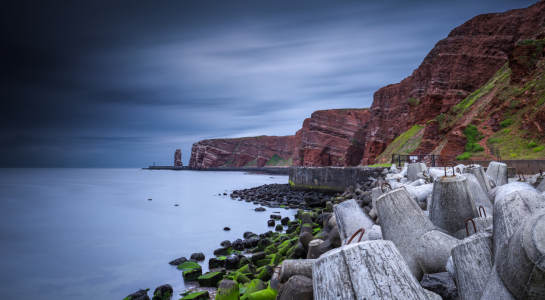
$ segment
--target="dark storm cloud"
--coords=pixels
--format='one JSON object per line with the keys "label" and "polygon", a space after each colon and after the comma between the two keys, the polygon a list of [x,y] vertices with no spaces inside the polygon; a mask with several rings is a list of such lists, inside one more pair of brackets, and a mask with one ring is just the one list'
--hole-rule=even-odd
{"label": "dark storm cloud", "polygon": [[479,14],[526,7],[536,1],[430,1],[305,1],[15,1],[3,3],[1,8],[2,40],[5,44],[0,50],[0,95],[3,105],[0,116],[0,167],[137,167],[153,164],[171,164],[174,149],[182,148],[184,164],[189,161],[191,143],[208,138],[294,134],[314,110],[322,109],[371,106],[373,93],[382,86],[398,82],[410,75],[436,43],[457,26]]}

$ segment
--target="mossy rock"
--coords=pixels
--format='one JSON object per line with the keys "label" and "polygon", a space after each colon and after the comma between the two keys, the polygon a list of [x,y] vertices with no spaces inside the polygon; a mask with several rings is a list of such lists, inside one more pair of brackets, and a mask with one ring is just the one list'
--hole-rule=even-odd
{"label": "mossy rock", "polygon": [[215,268],[217,268],[225,266],[225,261],[226,257],[224,256],[219,256],[221,257],[210,258],[209,261],[209,267],[210,269]]}
{"label": "mossy rock", "polygon": [[256,272],[255,267],[253,264],[246,264],[238,270],[238,272],[243,273],[254,273]]}
{"label": "mossy rock", "polygon": [[316,223],[312,223],[311,225],[313,229],[320,228],[320,225]]}
{"label": "mossy rock", "polygon": [[245,294],[249,294],[257,292],[263,290],[267,288],[267,286],[262,280],[258,279],[255,279],[251,281],[248,286]]}
{"label": "mossy rock", "polygon": [[313,228],[312,235],[315,235],[321,232],[322,229],[320,228],[315,228],[314,230]]}
{"label": "mossy rock", "polygon": [[[270,254],[277,253],[278,251],[277,246],[273,244],[273,245],[268,246],[265,250],[265,253]],[[269,251],[269,253],[266,252]]]}
{"label": "mossy rock", "polygon": [[239,286],[237,282],[230,280],[223,280],[220,284],[216,296],[215,300],[238,300],[240,295],[239,292]]}
{"label": "mossy rock", "polygon": [[289,250],[291,247],[291,242],[289,241],[284,241],[278,248],[278,249],[277,253],[282,255],[286,255],[286,254]]}
{"label": "mossy rock", "polygon": [[149,299],[147,292],[151,289],[147,288],[149,289],[142,289],[136,292],[131,294],[123,299],[124,300],[142,299],[144,298],[142,297]]}
{"label": "mossy rock", "polygon": [[256,253],[261,252],[258,247],[254,247],[256,248],[252,248],[248,250],[250,253]]}
{"label": "mossy rock", "polygon": [[257,279],[261,280],[264,282],[270,280],[273,274],[271,274],[275,271],[270,267],[264,266],[260,273],[258,274]]}
{"label": "mossy rock", "polygon": [[267,265],[271,263],[271,259],[262,259],[264,260],[260,260],[256,262],[256,266],[259,267],[261,267]]}
{"label": "mossy rock", "polygon": [[223,280],[223,273],[221,272],[208,272],[198,277],[197,281],[201,287],[216,287],[218,283],[222,280]]}
{"label": "mossy rock", "polygon": [[199,264],[192,261],[187,261],[183,263],[179,265],[178,265],[177,269],[184,270],[190,269],[194,269],[201,268],[201,266]]}
{"label": "mossy rock", "polygon": [[187,295],[180,299],[178,300],[206,300],[210,299],[209,292],[207,291],[202,291],[193,293]]}
{"label": "mossy rock", "polygon": [[235,272],[235,274],[233,276],[233,280],[234,280],[238,283],[242,283],[242,284],[252,281],[247,276],[239,272]]}
{"label": "mossy rock", "polygon": [[284,227],[283,229],[283,225],[279,224],[277,224],[275,228],[276,231],[283,231]]}
{"label": "mossy rock", "polygon": [[202,274],[202,268],[197,268],[199,269],[192,269],[184,271],[183,272],[183,276],[184,280],[189,281],[194,281],[198,279]]}
{"label": "mossy rock", "polygon": [[275,300],[278,293],[276,290],[270,289],[268,288],[263,290],[255,292],[251,294],[248,294],[246,298],[248,300]]}
{"label": "mossy rock", "polygon": [[271,264],[275,265],[276,266],[280,264],[283,260],[283,259],[282,255],[278,254],[273,254],[273,257],[271,259]]}

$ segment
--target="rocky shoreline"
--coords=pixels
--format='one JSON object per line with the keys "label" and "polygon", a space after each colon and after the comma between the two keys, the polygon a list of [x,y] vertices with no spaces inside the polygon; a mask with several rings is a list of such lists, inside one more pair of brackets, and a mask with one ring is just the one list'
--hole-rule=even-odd
{"label": "rocky shoreline", "polygon": [[[543,232],[539,230],[545,222],[545,174],[540,173],[529,178],[508,182],[506,164],[492,162],[486,172],[480,165],[459,165],[449,169],[429,168],[424,164],[406,164],[401,170],[394,166],[375,173],[366,182],[356,183],[341,194],[332,195],[314,191],[294,191],[286,184],[275,184],[235,191],[229,195],[232,200],[251,202],[259,206],[255,211],[297,208],[297,213],[293,220],[288,217],[282,218],[280,211],[273,211],[267,224],[275,229],[260,234],[245,232],[241,239],[222,241],[208,262],[210,271],[204,274],[198,261],[205,261],[203,253],[194,253],[189,260],[183,257],[170,262],[183,272],[184,280],[199,283],[181,295],[183,299],[271,299],[424,299],[518,299],[512,294],[530,288],[533,300],[545,296],[545,282],[539,277],[542,272],[535,258],[541,255]],[[162,285],[155,290],[153,300],[173,299],[171,285]],[[123,300],[148,300],[147,292],[142,290],[128,296]],[[517,240],[522,234],[535,236],[520,244]],[[531,257],[512,256],[516,253],[530,253]],[[524,260],[523,264],[512,265],[511,260]],[[515,280],[519,275],[533,280]],[[468,220],[472,220],[473,226],[468,227]]]}

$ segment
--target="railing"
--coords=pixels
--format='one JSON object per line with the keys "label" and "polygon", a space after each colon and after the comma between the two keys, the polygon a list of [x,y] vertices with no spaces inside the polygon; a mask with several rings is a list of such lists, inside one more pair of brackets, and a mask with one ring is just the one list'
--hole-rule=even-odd
{"label": "railing", "polygon": [[437,166],[439,162],[439,155],[423,154],[411,154],[407,155],[399,154],[392,154],[392,164],[396,164],[400,167],[402,162],[417,163],[426,163],[426,165],[433,167]]}

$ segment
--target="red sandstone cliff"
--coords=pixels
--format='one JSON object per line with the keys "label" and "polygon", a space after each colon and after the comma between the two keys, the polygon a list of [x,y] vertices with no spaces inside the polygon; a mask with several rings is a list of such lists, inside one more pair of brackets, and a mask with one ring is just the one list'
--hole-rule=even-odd
{"label": "red sandstone cliff", "polygon": [[[451,108],[487,82],[508,60],[508,56],[519,39],[528,38],[544,38],[545,1],[541,1],[529,8],[477,16],[452,31],[446,39],[439,41],[412,75],[399,83],[383,87],[375,93],[370,112],[370,118],[367,130],[362,164],[371,164],[392,140],[415,124],[423,124],[440,114],[449,112]],[[466,143],[459,140],[459,136],[453,133],[449,137],[451,145]]]}
{"label": "red sandstone cliff", "polygon": [[334,109],[316,111],[307,119],[303,123],[303,128],[296,133],[296,148],[294,151],[293,166],[357,166],[363,157],[363,148],[365,144],[365,131],[369,117],[369,109]]}
{"label": "red sandstone cliff", "polygon": [[251,166],[262,167],[268,164],[277,165],[288,164],[293,152],[295,145],[295,136],[260,136],[256,137],[251,137],[231,139],[217,139],[203,140],[193,144],[189,164],[189,168],[226,167],[238,167]]}

